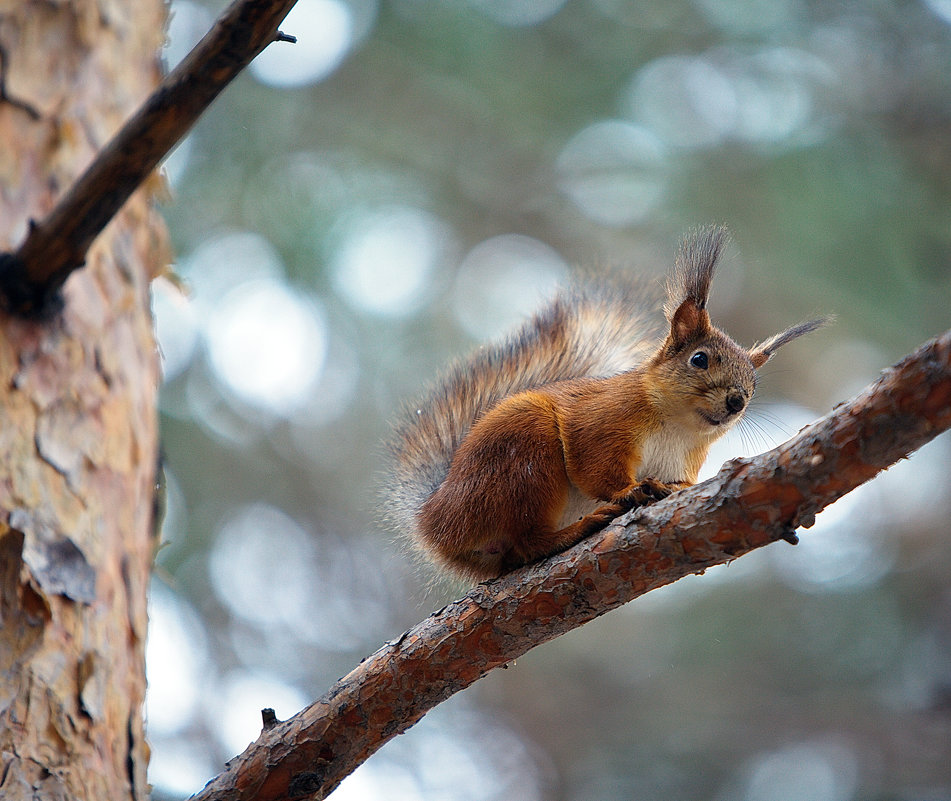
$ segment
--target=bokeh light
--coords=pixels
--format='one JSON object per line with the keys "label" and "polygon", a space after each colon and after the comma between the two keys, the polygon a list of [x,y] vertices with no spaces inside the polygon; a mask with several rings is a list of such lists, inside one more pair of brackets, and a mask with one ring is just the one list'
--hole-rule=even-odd
{"label": "bokeh light", "polygon": [[191,251],[182,255],[177,266],[177,271],[185,281],[190,296],[202,312],[212,308],[225,293],[244,282],[259,279],[279,279],[283,274],[283,264],[273,245],[264,237],[257,233],[241,230],[229,230],[206,235]]}
{"label": "bokeh light", "polygon": [[337,793],[342,801],[368,801],[382,797],[411,801],[425,801],[436,798],[446,801],[480,801],[515,798],[525,801],[541,801],[545,796],[545,773],[547,767],[518,735],[502,722],[470,706],[462,698],[453,698],[431,712],[414,727],[414,737],[391,741],[381,749],[375,764],[364,764],[342,782]]}
{"label": "bokeh light", "polygon": [[327,348],[327,333],[322,311],[313,300],[303,298],[280,282],[265,279],[243,283],[226,294],[212,311],[206,325],[206,338],[210,363],[217,377],[241,399],[256,406],[284,413],[297,409],[306,402],[323,369]]}
{"label": "bokeh light", "polygon": [[211,584],[219,598],[234,614],[262,627],[282,622],[294,622],[300,616],[308,603],[314,553],[314,547],[306,532],[283,512],[267,505],[256,504],[237,511],[220,529],[210,555],[209,568]]}
{"label": "bokeh light", "polygon": [[280,28],[285,32],[298,38],[296,43],[278,42],[267,47],[250,65],[251,72],[261,83],[280,88],[293,88],[317,82],[325,78],[339,66],[352,44],[353,23],[349,6],[340,0],[297,0]]}
{"label": "bokeh light", "polygon": [[218,767],[208,752],[207,745],[203,738],[181,738],[157,739],[150,736],[150,750],[148,778],[155,794],[185,798],[200,790]]}
{"label": "bokeh light", "polygon": [[643,222],[663,200],[667,185],[665,152],[660,140],[645,128],[617,120],[606,120],[588,125],[568,142],[557,161],[561,188],[587,217],[606,225],[621,226]]}
{"label": "bokeh light", "polygon": [[645,66],[638,72],[626,102],[627,109],[633,118],[640,119],[660,136],[662,140],[679,147],[705,147],[719,143],[731,132],[738,102],[735,87],[721,68],[700,56],[665,56]]}
{"label": "bokeh light", "polygon": [[333,259],[333,278],[335,288],[353,307],[384,316],[406,316],[419,309],[429,295],[434,271],[445,254],[450,242],[448,229],[434,216],[422,210],[408,207],[390,207],[353,213],[338,228],[339,245]]}
{"label": "bokeh light", "polygon": [[214,768],[211,750],[201,738],[191,736],[186,733],[196,722],[203,709],[202,700],[212,682],[211,662],[206,632],[201,618],[189,605],[160,582],[153,580],[149,602],[149,630],[146,652],[148,691],[146,698],[146,722],[151,750],[148,773],[149,782],[162,792],[178,796],[190,795],[203,785]]}
{"label": "bokeh light", "polygon": [[801,20],[803,13],[800,0],[695,0],[695,4],[712,23],[733,35],[745,36],[768,35],[775,31],[781,31],[795,25]]}
{"label": "bokeh light", "polygon": [[853,750],[840,739],[830,738],[824,740],[794,744],[773,752],[761,753],[751,760],[743,787],[739,794],[730,796],[745,801],[847,801],[856,797],[858,764]]}
{"label": "bokeh light", "polygon": [[[331,651],[345,651],[358,646],[382,628],[388,618],[385,607],[386,583],[378,568],[377,558],[358,562],[350,547],[327,535],[316,539],[281,510],[263,503],[255,503],[234,511],[221,525],[209,556],[209,573],[211,585],[221,602],[233,615],[269,636],[282,626],[301,640]],[[354,594],[354,583],[360,587],[361,594]]]}
{"label": "bokeh light", "polygon": [[173,69],[191,50],[212,26],[214,17],[210,10],[200,3],[189,0],[177,0],[174,4],[174,13],[170,14],[166,37],[166,44],[163,54],[168,70]]}
{"label": "bokeh light", "polygon": [[792,147],[810,145],[827,135],[833,122],[833,116],[823,111],[820,102],[821,92],[837,80],[833,70],[817,56],[804,50],[786,47],[747,52],[725,47],[698,55],[664,55],[638,70],[622,102],[622,107],[630,118],[643,124],[670,146],[690,149],[707,148],[738,140],[762,147]]}
{"label": "bokeh light", "polygon": [[[194,350],[196,329],[201,333],[212,372],[221,385],[241,401],[266,412],[285,416],[307,403],[323,369],[329,345],[324,313],[318,300],[288,286],[283,278],[283,265],[273,246],[258,234],[237,231],[209,237],[182,260],[179,270],[186,280],[186,296],[176,297],[173,290],[162,287],[154,298],[160,343],[167,351],[166,377],[172,378],[186,365]],[[204,391],[191,381],[198,408],[203,408]]]}
{"label": "bokeh light", "polygon": [[453,309],[457,319],[465,331],[478,340],[490,339],[520,323],[546,299],[553,295],[557,286],[563,283],[567,273],[567,266],[559,254],[551,247],[533,238],[516,234],[503,234],[480,243],[465,256],[459,266],[453,297]]}
{"label": "bokeh light", "polygon": [[848,592],[862,586],[872,585],[893,570],[897,554],[897,544],[874,522],[882,519],[886,505],[878,485],[864,485],[840,499],[817,515],[815,525],[802,533],[797,548],[771,552],[777,563],[777,573],[786,582],[802,591]]}
{"label": "bokeh light", "polygon": [[150,732],[157,736],[174,735],[187,725],[197,710],[202,690],[202,678],[206,674],[208,658],[206,636],[200,619],[188,605],[158,582],[152,584],[149,611],[150,627],[146,655],[149,689],[146,711]]}
{"label": "bokeh light", "polygon": [[924,0],[925,4],[929,8],[945,23],[951,24],[951,1],[947,0]]}

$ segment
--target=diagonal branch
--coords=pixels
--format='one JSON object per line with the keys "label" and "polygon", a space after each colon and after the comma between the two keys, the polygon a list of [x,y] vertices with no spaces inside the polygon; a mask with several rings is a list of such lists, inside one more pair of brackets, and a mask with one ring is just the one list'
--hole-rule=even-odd
{"label": "diagonal branch", "polygon": [[951,331],[919,348],[860,394],[778,447],[755,458],[729,461],[714,478],[621,518],[602,532],[551,558],[475,588],[367,658],[312,705],[283,723],[273,724],[191,801],[305,799],[322,799],[386,741],[410,727],[436,704],[539,644],[579,626],[651,590],[786,537],[799,525],[810,526],[816,513],[951,426]]}
{"label": "diagonal branch", "polygon": [[231,80],[273,40],[292,40],[276,29],[297,0],[236,0],[218,19],[213,27],[97,156],[45,219],[31,223],[28,235],[15,252],[0,254],[0,302],[8,311],[23,315],[42,314],[70,273],[83,265],[89,246],[135,190],[142,183]]}

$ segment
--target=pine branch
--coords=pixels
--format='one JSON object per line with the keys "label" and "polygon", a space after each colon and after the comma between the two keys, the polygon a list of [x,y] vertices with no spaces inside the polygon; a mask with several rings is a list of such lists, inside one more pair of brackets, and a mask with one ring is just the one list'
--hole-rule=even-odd
{"label": "pine branch", "polygon": [[321,699],[283,723],[270,723],[252,745],[194,797],[193,801],[322,799],[386,741],[410,727],[435,705],[535,646],[583,624],[655,588],[728,561],[777,540],[791,538],[796,527],[812,525],[816,513],[951,426],[951,331],[919,348],[861,393],[777,448],[753,458],[729,461],[714,478],[621,518],[605,530],[561,554],[479,586],[380,649],[334,685]]}
{"label": "pine branch", "polygon": [[202,113],[243,68],[272,41],[294,41],[276,29],[297,0],[236,0],[217,20],[213,27],[110,141],[44,220],[31,223],[27,236],[15,252],[0,254],[0,303],[7,311],[25,316],[43,315],[54,301],[61,286],[73,271],[83,266],[90,245],[135,190],[188,131]]}

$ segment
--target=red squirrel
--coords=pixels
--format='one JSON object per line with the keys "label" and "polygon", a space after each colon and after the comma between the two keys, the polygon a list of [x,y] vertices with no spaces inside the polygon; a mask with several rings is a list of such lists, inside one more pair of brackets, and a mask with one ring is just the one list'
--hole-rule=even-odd
{"label": "red squirrel", "polygon": [[650,503],[695,483],[710,446],[741,418],[755,391],[756,373],[780,346],[823,325],[824,318],[799,323],[746,350],[711,323],[706,307],[712,278],[727,235],[724,228],[702,229],[685,238],[667,283],[666,334],[651,320],[660,302],[646,285],[587,284],[560,296],[507,341],[480,350],[470,359],[455,366],[420,405],[412,407],[389,444],[394,478],[392,513],[396,521],[435,563],[466,579],[486,580],[569,547],[634,506]]}

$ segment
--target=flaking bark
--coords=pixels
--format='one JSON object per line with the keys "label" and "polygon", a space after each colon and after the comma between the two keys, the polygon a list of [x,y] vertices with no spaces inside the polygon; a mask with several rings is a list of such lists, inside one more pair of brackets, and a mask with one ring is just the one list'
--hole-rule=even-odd
{"label": "flaking bark", "polygon": [[[65,287],[63,312],[45,324],[0,314],[0,787],[2,801],[134,801],[148,796],[144,726],[146,601],[154,544],[151,510],[157,454],[156,399],[160,373],[149,308],[149,281],[168,264],[165,230],[144,191],[130,201],[88,253],[87,268]],[[31,218],[41,217],[162,76],[158,56],[167,12],[165,0],[38,2],[19,0],[0,11],[0,45],[5,49],[5,91],[18,102],[0,102],[0,250],[22,239]]]}
{"label": "flaking bark", "polygon": [[735,558],[786,536],[799,525],[810,525],[816,513],[951,426],[951,331],[919,348],[861,393],[777,448],[753,458],[729,461],[715,477],[652,506],[629,513],[601,532],[561,554],[479,586],[371,655],[313,704],[285,722],[269,727],[192,801],[324,799],[342,779],[392,737],[408,729],[436,704],[534,647],[583,624],[651,590]]}

